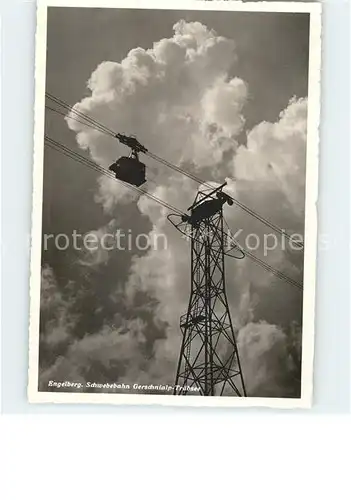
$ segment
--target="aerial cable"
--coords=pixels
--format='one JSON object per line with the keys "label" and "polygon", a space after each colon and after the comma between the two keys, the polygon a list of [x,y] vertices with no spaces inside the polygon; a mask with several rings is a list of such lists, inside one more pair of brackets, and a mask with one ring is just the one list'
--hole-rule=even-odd
{"label": "aerial cable", "polygon": [[79,111],[69,104],[65,102],[65,101],[54,96],[48,92],[45,93],[46,97],[50,100],[61,106],[67,110],[67,111],[76,115],[104,130],[105,132],[115,136],[115,133],[110,129],[90,116],[80,111]]}
{"label": "aerial cable", "polygon": [[[92,129],[108,135],[110,136],[109,132],[108,134],[103,130],[99,128],[95,125],[88,123],[78,119],[78,118],[71,116],[70,115],[69,119],[73,120],[83,125]],[[46,104],[45,108],[56,113],[61,115],[65,117],[67,117],[67,112],[64,112],[56,108],[51,107],[47,105]]]}
{"label": "aerial cable", "polygon": [[[265,269],[281,279],[285,280],[288,283],[302,290],[303,290],[303,283],[296,281],[283,273],[262,260],[238,244],[238,242],[231,237],[229,233],[223,233],[227,238],[231,238],[237,247],[249,258]],[[224,218],[225,224],[231,233],[230,227]]]}
{"label": "aerial cable", "polygon": [[135,191],[142,195],[144,195],[168,209],[174,211],[179,215],[183,215],[183,212],[170,204],[150,193],[140,188],[126,183],[118,179],[112,174],[107,171],[103,167],[73,151],[65,146],[45,135],[45,141],[48,146],[57,151],[76,161],[105,176],[113,180],[118,182],[126,187]]}
{"label": "aerial cable", "polygon": [[243,250],[241,246],[240,249],[244,252],[246,256],[268,271],[270,272],[277,277],[296,287],[301,290],[303,290],[303,286],[302,283],[300,283],[287,276],[263,261],[246,250]]}
{"label": "aerial cable", "polygon": [[[120,139],[120,134],[116,134],[115,132],[91,117],[83,113],[76,110],[66,102],[54,96],[48,92],[46,92],[46,96],[51,100],[62,106],[72,113],[81,118],[88,121],[91,125],[95,125],[97,129],[106,134]],[[284,230],[245,205],[232,196],[228,195],[237,206],[253,217],[290,241],[292,240],[292,236],[285,232]],[[186,171],[166,160],[148,151],[144,148],[145,151],[141,150],[145,154],[148,156],[181,174],[186,176],[199,184],[211,189],[214,187],[193,174]],[[295,240],[294,244],[303,249],[303,243],[297,242]]]}
{"label": "aerial cable", "polygon": [[213,187],[199,178],[193,174],[184,170],[168,161],[161,158],[153,153],[147,152],[146,155],[155,160],[182,174],[195,181],[196,182],[212,189]]}
{"label": "aerial cable", "polygon": [[[269,227],[273,230],[289,240],[292,240],[292,236],[287,233],[282,229],[278,226],[269,221],[265,218],[236,199],[229,195],[228,196],[233,202],[235,204],[250,215]],[[210,189],[214,188],[209,183],[202,180],[196,176],[174,165],[168,161],[161,158],[149,152],[146,155],[182,174],[202,185]],[[303,243],[297,242],[295,241],[294,243],[301,248],[303,248]]]}
{"label": "aerial cable", "polygon": [[[50,100],[61,106],[75,116],[69,116],[77,121],[75,117],[85,120],[84,125],[86,121],[87,122],[94,126],[102,132],[113,137],[116,137],[116,134],[110,129],[88,115],[79,111],[64,101],[58,98],[47,92],[46,93],[46,97]],[[62,114],[64,113],[59,113]]]}
{"label": "aerial cable", "polygon": [[[142,189],[128,184],[116,178],[102,167],[89,159],[88,159],[73,151],[71,149],[52,139],[45,135],[45,143],[52,149],[65,155],[71,159],[78,162],[87,167],[113,180],[118,182],[128,188],[148,197],[168,209],[179,215],[185,215],[182,211],[177,208]],[[276,276],[290,284],[302,289],[302,285],[294,280],[290,278],[241,247],[235,241],[235,245],[247,256],[253,260],[259,265]],[[229,233],[224,233],[224,236],[231,237]],[[226,223],[228,228],[229,228],[228,224]]]}
{"label": "aerial cable", "polygon": [[51,139],[46,137],[45,139],[48,146],[57,151],[62,153],[72,159],[84,165],[113,180],[118,182],[123,185],[139,193],[140,194],[145,195],[154,201],[162,205],[166,208],[170,210],[176,210],[178,214],[182,214],[179,210],[155,196],[142,189],[135,186],[132,186],[118,179],[117,179],[103,168],[69,149],[56,142]]}
{"label": "aerial cable", "polygon": [[45,140],[48,146],[64,154],[70,158],[81,163],[82,164],[113,180],[118,182],[123,185],[139,193],[140,194],[145,195],[154,201],[162,205],[166,208],[170,210],[175,210],[178,214],[182,214],[182,212],[176,208],[164,201],[142,189],[135,186],[130,185],[116,178],[102,167],[97,164],[73,151],[59,143],[53,140],[46,136]]}

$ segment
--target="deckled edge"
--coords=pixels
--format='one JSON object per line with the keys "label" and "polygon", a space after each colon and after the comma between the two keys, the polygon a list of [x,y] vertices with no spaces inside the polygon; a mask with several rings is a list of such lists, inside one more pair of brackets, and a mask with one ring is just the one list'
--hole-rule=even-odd
{"label": "deckled edge", "polygon": [[[313,397],[313,377],[315,330],[315,317],[316,267],[318,223],[317,219],[320,113],[321,101],[322,7],[321,3],[272,2],[239,2],[206,2],[206,9],[199,9],[199,1],[191,2],[196,10],[218,10],[219,4],[227,8],[221,10],[259,12],[261,7],[266,12],[307,12],[310,16],[308,112],[306,174],[305,239],[302,350],[301,399],[279,398],[242,398],[220,397],[202,398],[190,396],[182,398],[164,395],[126,394],[99,394],[38,392],[39,358],[40,275],[41,259],[42,206],[43,182],[45,90],[46,60],[47,6],[82,5],[82,2],[62,0],[38,0],[37,17],[35,67],[34,142],[33,171],[32,208],[30,294],[29,343],[29,361],[27,395],[30,403],[78,403],[125,405],[145,405],[209,407],[260,407],[286,409],[301,408],[311,408]],[[104,0],[98,4],[100,7],[109,5],[117,7],[144,8],[144,1],[114,2]],[[148,0],[148,8],[154,8],[158,2]],[[94,0],[85,0],[84,4],[94,5]],[[178,1],[176,9],[183,9]],[[187,9],[191,8],[188,1]]]}

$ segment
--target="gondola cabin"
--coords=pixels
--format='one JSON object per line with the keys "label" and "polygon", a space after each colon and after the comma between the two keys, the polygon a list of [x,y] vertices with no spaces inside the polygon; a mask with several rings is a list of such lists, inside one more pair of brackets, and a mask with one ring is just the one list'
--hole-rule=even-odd
{"label": "gondola cabin", "polygon": [[115,173],[116,178],[129,184],[139,187],[146,182],[145,172],[146,168],[144,164],[138,160],[137,154],[129,157],[121,157],[114,163],[108,168]]}

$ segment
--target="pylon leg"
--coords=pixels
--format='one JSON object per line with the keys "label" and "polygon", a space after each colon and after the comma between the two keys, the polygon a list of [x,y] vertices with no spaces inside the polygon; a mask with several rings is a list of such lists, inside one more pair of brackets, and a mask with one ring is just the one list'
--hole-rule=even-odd
{"label": "pylon leg", "polygon": [[223,212],[222,208],[211,216],[201,220],[192,228],[191,243],[191,292],[187,313],[181,317],[180,326],[183,335],[177,371],[174,393],[179,395],[196,394],[207,396],[230,395],[241,397],[245,397],[246,393],[235,335],[228,304],[225,287],[225,255],[223,229]]}

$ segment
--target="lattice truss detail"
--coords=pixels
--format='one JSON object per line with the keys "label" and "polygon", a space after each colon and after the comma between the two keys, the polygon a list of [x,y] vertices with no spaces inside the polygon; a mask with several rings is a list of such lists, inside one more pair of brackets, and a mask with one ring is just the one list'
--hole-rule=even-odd
{"label": "lattice truss detail", "polygon": [[[187,313],[180,318],[180,325],[183,336],[178,366],[174,393],[179,395],[194,394],[214,396],[227,395],[246,396],[235,335],[228,304],[225,287],[225,256],[223,224],[223,212],[222,207],[217,213],[200,221],[192,227],[191,236],[191,293]],[[195,387],[199,388],[197,393],[190,389]]]}

